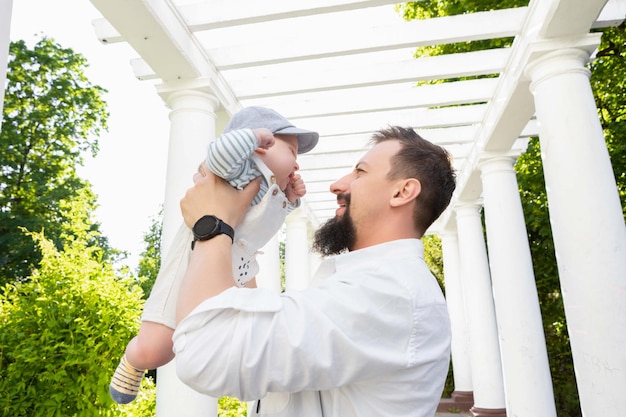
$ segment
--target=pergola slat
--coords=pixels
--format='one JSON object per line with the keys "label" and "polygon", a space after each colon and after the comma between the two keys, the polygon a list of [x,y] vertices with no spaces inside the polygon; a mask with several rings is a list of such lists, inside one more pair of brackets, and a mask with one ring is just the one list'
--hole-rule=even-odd
{"label": "pergola slat", "polygon": [[[236,30],[218,30],[194,33],[220,70],[329,57],[394,49],[434,45],[448,43],[515,36],[520,30],[526,14],[526,7],[413,21],[404,21],[398,17],[393,23],[379,24],[372,20],[371,25],[363,24],[346,33],[343,26],[341,13],[323,16],[323,20],[305,23],[300,19],[296,19],[289,25],[283,21],[279,33],[269,25],[252,28],[245,28],[247,35],[251,30],[258,35],[251,39],[247,36],[238,41]],[[323,33],[315,29],[317,24],[325,24]],[[372,19],[380,18],[379,13],[373,13]],[[291,34],[288,38],[283,36],[282,31]],[[332,17],[337,18],[336,22],[327,22]]]}
{"label": "pergola slat", "polygon": [[177,7],[187,24],[193,31],[198,31],[263,22],[275,22],[279,20],[339,11],[353,10],[384,5],[394,5],[396,1],[384,0],[361,0],[357,1],[345,0],[318,0],[303,2],[260,2],[256,0],[241,0],[237,2],[237,7],[233,8],[231,0],[212,0],[211,2],[201,1],[194,3],[181,4]]}

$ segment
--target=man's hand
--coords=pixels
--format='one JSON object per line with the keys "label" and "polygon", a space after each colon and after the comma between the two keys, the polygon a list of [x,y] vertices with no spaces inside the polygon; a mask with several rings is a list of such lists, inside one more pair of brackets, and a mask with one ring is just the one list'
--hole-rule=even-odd
{"label": "man's hand", "polygon": [[302,178],[299,174],[294,173],[290,178],[289,184],[287,186],[285,190],[285,194],[289,201],[294,205],[297,199],[303,197],[306,193],[306,187],[304,182]]}
{"label": "man's hand", "polygon": [[260,179],[254,180],[242,190],[237,190],[231,186],[224,180],[214,175],[204,163],[199,168],[199,172],[193,175],[194,186],[187,191],[180,204],[184,220],[188,227],[193,227],[197,220],[208,214],[215,215],[234,228],[241,222],[254,197],[258,193],[260,186]]}

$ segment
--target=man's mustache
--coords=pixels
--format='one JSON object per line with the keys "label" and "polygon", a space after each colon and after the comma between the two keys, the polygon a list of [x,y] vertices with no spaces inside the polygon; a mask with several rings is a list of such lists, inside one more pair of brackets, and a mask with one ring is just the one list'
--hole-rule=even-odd
{"label": "man's mustache", "polygon": [[347,207],[350,203],[351,196],[350,193],[342,193],[337,195],[337,202],[343,201],[344,202]]}

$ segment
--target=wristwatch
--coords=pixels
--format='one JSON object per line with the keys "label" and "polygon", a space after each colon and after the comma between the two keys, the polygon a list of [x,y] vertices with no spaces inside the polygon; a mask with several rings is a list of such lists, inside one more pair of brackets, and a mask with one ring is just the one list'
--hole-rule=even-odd
{"label": "wristwatch", "polygon": [[191,248],[193,251],[196,241],[206,241],[220,234],[227,234],[234,242],[234,232],[233,228],[214,215],[205,215],[196,222],[192,228],[194,239],[191,243]]}

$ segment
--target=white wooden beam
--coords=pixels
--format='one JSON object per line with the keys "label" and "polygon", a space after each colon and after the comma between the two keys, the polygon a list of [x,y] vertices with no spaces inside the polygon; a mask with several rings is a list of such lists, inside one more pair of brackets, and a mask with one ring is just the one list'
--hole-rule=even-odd
{"label": "white wooden beam", "polygon": [[[606,21],[618,24],[620,18],[623,22],[626,11],[626,6],[623,0],[606,2],[608,0],[570,0],[558,2],[557,7],[553,9],[547,14],[540,32],[543,38],[557,38],[570,36],[588,32],[591,27],[606,27]],[[606,20],[597,24],[596,23],[600,17]]]}
{"label": "white wooden beam", "polygon": [[238,106],[238,101],[230,89],[228,85],[217,71],[205,52],[192,36],[178,14],[165,2],[158,0],[90,0],[94,5],[107,19],[117,31],[124,34],[124,40],[130,44],[142,57],[150,68],[154,70],[157,76],[165,82],[184,79],[209,78],[211,92],[217,96],[225,108],[232,108]]}
{"label": "white wooden beam", "polygon": [[257,0],[239,0],[234,8],[231,0],[213,0],[209,2],[201,1],[194,3],[184,4],[179,7],[180,12],[184,17],[191,30],[199,31],[225,27],[279,20],[342,11],[352,10],[385,5],[394,5],[398,1],[386,0],[309,0],[305,2],[284,2],[271,1],[261,2]]}
{"label": "white wooden beam", "polygon": [[[403,55],[395,54],[396,51],[384,51],[350,56],[349,59],[327,58],[314,61],[316,71],[310,71],[312,63],[308,60],[275,65],[264,66],[241,70],[223,71],[224,76],[232,87],[233,91],[243,100],[284,94],[305,93],[330,90],[338,88],[371,86],[394,83],[422,81],[494,74],[500,73],[504,67],[510,52],[510,48],[504,48],[466,53],[428,57],[417,59],[412,56],[414,49],[402,49]],[[307,77],[296,76],[306,71]]]}
{"label": "white wooden beam", "polygon": [[267,97],[262,99],[250,100],[240,99],[245,106],[262,105],[273,108],[289,108],[290,117],[320,116],[377,111],[438,107],[487,102],[493,94],[498,83],[497,77],[472,80],[430,85],[423,85],[418,87],[413,83],[404,83],[352,88],[337,89],[328,91]]}
{"label": "white wooden beam", "polygon": [[593,22],[592,27],[593,29],[617,26],[621,24],[625,20],[626,16],[626,0],[609,0],[603,8],[595,22]]}
{"label": "white wooden beam", "polygon": [[[279,30],[270,31],[263,28],[245,27],[246,33],[254,33],[254,36],[248,36],[241,40],[239,44],[233,44],[226,38],[226,34],[195,33],[218,67],[223,70],[243,67],[310,59],[411,47],[426,46],[449,43],[514,36],[520,31],[528,8],[516,8],[421,20],[407,21],[401,20],[383,25],[359,25],[347,33],[341,20],[335,22],[329,21],[331,16],[324,16],[324,20],[318,23],[328,25],[323,27],[307,27],[296,19],[288,25],[284,21]],[[285,39],[284,32],[294,35]],[[237,33],[231,33],[231,38]],[[348,15],[344,18],[352,18]]]}

